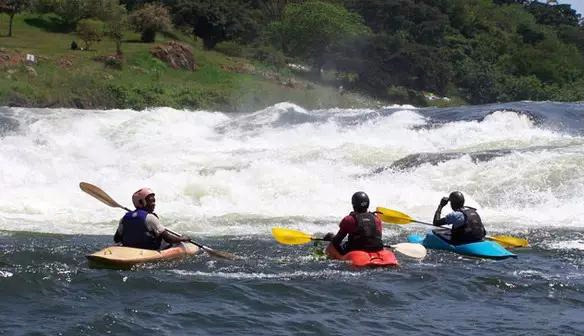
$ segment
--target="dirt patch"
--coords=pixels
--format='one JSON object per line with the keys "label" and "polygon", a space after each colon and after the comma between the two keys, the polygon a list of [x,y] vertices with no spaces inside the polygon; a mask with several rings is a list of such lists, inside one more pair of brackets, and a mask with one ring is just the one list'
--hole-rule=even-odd
{"label": "dirt patch", "polygon": [[235,64],[225,64],[221,65],[221,68],[226,71],[230,72],[246,74],[252,74],[256,73],[256,69],[255,68],[252,64],[246,63],[237,63]]}
{"label": "dirt patch", "polygon": [[168,64],[175,69],[185,69],[191,71],[196,70],[196,65],[194,57],[192,50],[189,46],[175,41],[171,41],[163,45],[158,45],[154,47],[150,50],[151,54],[161,60]]}
{"label": "dirt patch", "polygon": [[8,49],[0,48],[0,66],[6,67],[10,67],[18,65],[23,64],[25,60],[25,54],[20,53],[7,50]]}
{"label": "dirt patch", "polygon": [[73,65],[73,57],[65,55],[60,57],[56,60],[56,65],[64,69],[71,68]]}
{"label": "dirt patch", "polygon": [[105,66],[111,68],[121,70],[122,68],[124,63],[124,59],[122,55],[118,54],[113,54],[115,55],[108,55],[98,56],[94,58],[95,61],[103,63]]}

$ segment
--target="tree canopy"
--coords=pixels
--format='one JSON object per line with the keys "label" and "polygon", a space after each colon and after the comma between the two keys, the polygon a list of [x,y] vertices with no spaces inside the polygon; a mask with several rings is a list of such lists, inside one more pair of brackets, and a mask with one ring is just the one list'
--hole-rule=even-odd
{"label": "tree canopy", "polygon": [[[279,65],[288,60],[312,66],[314,70],[327,69],[336,72],[336,80],[346,88],[361,90],[382,98],[416,99],[422,91],[456,97],[471,103],[486,103],[527,99],[584,100],[584,28],[582,18],[571,6],[550,1],[518,0],[180,0],[31,0],[31,11],[52,11],[74,28],[81,19],[97,19],[107,23],[107,34],[121,43],[126,10],[134,27],[141,33],[143,41],[154,41],[156,32],[177,27],[201,39],[206,48],[212,49],[222,42],[253,50],[245,55],[261,55],[256,59],[269,59],[268,54],[277,56]],[[0,10],[13,3],[19,0],[0,0]]]}

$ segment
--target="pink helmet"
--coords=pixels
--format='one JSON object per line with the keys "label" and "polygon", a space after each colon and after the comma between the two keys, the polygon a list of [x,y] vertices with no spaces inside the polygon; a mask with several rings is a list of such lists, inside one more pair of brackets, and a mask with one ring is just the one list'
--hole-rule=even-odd
{"label": "pink helmet", "polygon": [[146,202],[145,200],[147,196],[154,194],[153,190],[149,188],[141,188],[132,195],[132,201],[135,207],[138,208],[142,208],[146,206]]}

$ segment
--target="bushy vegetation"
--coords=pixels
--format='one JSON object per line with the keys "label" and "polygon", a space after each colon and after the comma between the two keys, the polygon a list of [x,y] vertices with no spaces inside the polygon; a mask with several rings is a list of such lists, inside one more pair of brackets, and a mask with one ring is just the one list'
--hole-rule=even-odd
{"label": "bushy vegetation", "polygon": [[[184,36],[200,39],[205,49],[219,51],[234,57],[241,57],[260,62],[280,72],[288,62],[299,64],[310,70],[299,75],[391,101],[426,105],[425,92],[475,104],[521,100],[548,100],[567,101],[584,100],[584,26],[580,16],[570,6],[529,0],[236,0],[23,0],[0,0],[0,11],[13,16],[25,9],[34,13],[52,13],[60,23],[53,25],[64,31],[86,31],[88,22],[105,21],[106,34],[116,41],[116,49],[121,55],[128,27],[134,27],[144,42],[155,41],[157,31],[171,37]],[[111,85],[104,91],[127,100],[135,95],[121,92],[119,85]],[[159,96],[175,94],[164,90],[152,95]],[[192,101],[200,98],[190,96],[183,101]]]}
{"label": "bushy vegetation", "polygon": [[[457,97],[474,104],[530,99],[535,100],[584,100],[582,85],[584,74],[584,29],[580,16],[568,5],[558,5],[529,0],[319,0],[305,1],[283,0],[215,0],[197,1],[180,0],[166,2],[174,16],[177,26],[192,30],[193,34],[211,40],[204,45],[211,48],[224,41],[231,41],[257,48],[271,48],[279,51],[290,61],[311,66],[314,71],[311,78],[315,79],[318,71],[332,71],[337,73],[337,84],[349,89],[363,91],[383,99],[419,101],[420,92],[430,92],[443,96]],[[235,52],[235,44],[231,44],[230,52]],[[210,31],[220,32],[210,37]],[[194,6],[196,10],[184,11]],[[187,12],[191,20],[185,20]]]}
{"label": "bushy vegetation", "polygon": [[[0,56],[0,106],[68,107],[85,108],[123,108],[144,109],[152,106],[229,111],[254,111],[285,100],[309,108],[372,106],[377,103],[349,93],[341,95],[337,89],[293,79],[288,71],[254,62],[250,55],[260,49],[243,46],[250,58],[230,57],[215,51],[208,51],[198,42],[178,31],[171,35],[157,34],[155,45],[140,42],[140,34],[131,30],[124,31],[122,56],[116,52],[116,41],[106,36],[93,44],[89,50],[71,50],[74,40],[83,45],[77,32],[62,33],[68,29],[62,19],[54,14],[23,13],[16,16],[14,22],[14,38],[1,37]],[[156,45],[176,40],[192,48],[197,68],[195,72],[177,69],[152,56],[151,49]],[[27,65],[23,60],[28,53],[36,55],[36,64]],[[0,13],[0,28],[4,28],[8,17]]]}
{"label": "bushy vegetation", "polygon": [[154,42],[157,32],[165,32],[170,30],[172,26],[170,15],[167,8],[158,4],[151,3],[153,4],[147,4],[131,13],[128,19],[130,23],[135,29],[136,31],[141,33],[141,41],[149,43]]}

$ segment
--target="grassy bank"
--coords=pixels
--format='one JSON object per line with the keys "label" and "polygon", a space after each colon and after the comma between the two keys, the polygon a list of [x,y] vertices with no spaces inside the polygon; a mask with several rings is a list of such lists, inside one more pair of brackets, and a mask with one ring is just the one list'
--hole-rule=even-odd
{"label": "grassy bank", "polygon": [[[256,110],[285,100],[307,108],[376,106],[382,103],[351,93],[341,94],[336,88],[320,85],[303,80],[286,70],[277,71],[245,59],[230,57],[217,52],[204,50],[201,45],[190,37],[175,33],[172,37],[159,34],[155,44],[140,43],[138,34],[128,32],[122,46],[124,56],[121,68],[115,69],[95,60],[97,57],[115,54],[115,44],[106,37],[88,51],[70,50],[73,39],[82,47],[80,39],[73,33],[62,32],[53,17],[24,14],[15,17],[13,37],[6,37],[8,16],[0,14],[0,106],[68,107],[85,108],[127,108],[140,109],[152,106],[167,106],[177,108],[206,109],[228,111],[243,111]],[[163,43],[175,39],[192,47],[197,66],[196,71],[176,70],[151,55],[150,50],[156,43]],[[27,54],[34,54],[38,60],[36,64],[26,65],[23,58]]]}

